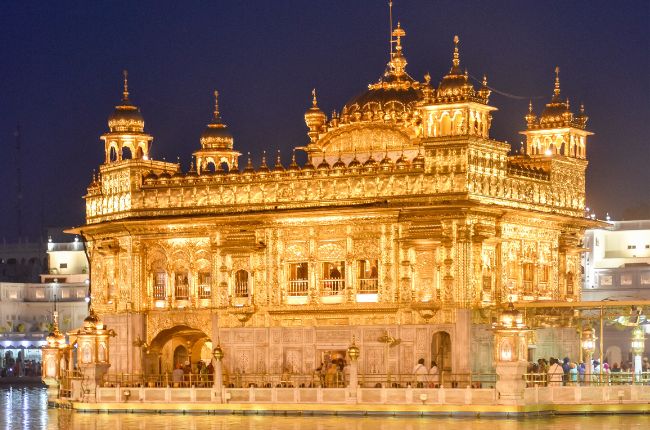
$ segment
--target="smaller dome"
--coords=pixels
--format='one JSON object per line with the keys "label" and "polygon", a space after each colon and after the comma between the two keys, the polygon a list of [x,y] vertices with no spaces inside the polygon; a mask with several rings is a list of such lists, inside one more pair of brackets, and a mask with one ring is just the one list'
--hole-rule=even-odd
{"label": "smaller dome", "polygon": [[140,112],[139,108],[131,105],[120,105],[115,107],[114,111],[109,117],[108,122],[109,128],[111,132],[144,132],[144,119]]}
{"label": "smaller dome", "polygon": [[413,159],[412,164],[414,168],[419,169],[423,169],[425,164],[425,158],[420,151],[417,156]]}
{"label": "smaller dome", "polygon": [[400,157],[397,160],[395,164],[398,169],[402,170],[408,167],[409,162],[408,161],[404,155],[404,153],[402,153]]}
{"label": "smaller dome", "polygon": [[207,125],[200,138],[200,143],[203,149],[212,149],[231,150],[233,147],[234,139],[226,124],[222,120],[220,114],[218,102],[218,91],[214,91],[215,103],[212,122]]}
{"label": "smaller dome", "polygon": [[126,71],[124,71],[124,87],[121,105],[115,106],[113,113],[109,116],[108,121],[109,130],[112,132],[129,132],[142,133],[144,130],[144,120],[138,107],[132,105],[129,99],[128,80],[128,75]]}
{"label": "smaller dome", "polygon": [[99,320],[96,315],[95,315],[93,310],[91,310],[89,315],[84,319],[83,324],[83,328],[85,329],[89,329],[91,330],[96,328],[99,322]]}
{"label": "smaller dome", "polygon": [[328,162],[327,162],[325,158],[323,158],[323,159],[319,164],[317,167],[318,170],[329,170],[330,168],[330,166]]}
{"label": "smaller dome", "polygon": [[357,160],[356,153],[352,161],[348,164],[348,168],[351,169],[355,170],[360,168],[362,165],[358,159]]}
{"label": "smaller dome", "polygon": [[372,168],[377,167],[378,163],[377,162],[372,155],[371,153],[370,156],[363,164],[363,167],[368,168]]}
{"label": "smaller dome", "polygon": [[287,168],[287,171],[292,172],[297,172],[301,170],[300,166],[297,164],[295,156],[295,149],[294,152],[292,154],[292,159],[290,164]]}
{"label": "smaller dome", "polygon": [[308,157],[306,162],[302,169],[304,171],[311,171],[315,170],[315,166],[312,163],[309,157]]}
{"label": "smaller dome", "polygon": [[345,169],[346,165],[340,157],[339,158],[333,165],[332,168],[335,170],[340,170]]}

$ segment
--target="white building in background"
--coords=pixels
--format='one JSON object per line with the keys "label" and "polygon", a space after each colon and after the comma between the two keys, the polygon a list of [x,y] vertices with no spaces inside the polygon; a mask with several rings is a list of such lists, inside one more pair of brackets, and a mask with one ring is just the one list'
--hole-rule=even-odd
{"label": "white building in background", "polygon": [[638,220],[636,221],[611,221],[611,228],[606,230],[602,229],[586,230],[584,245],[588,250],[584,255],[584,272],[583,300],[588,301],[615,300],[650,300],[650,220]]}
{"label": "white building in background", "polygon": [[[646,320],[650,315],[642,312],[641,307],[635,308],[634,303],[643,300],[650,300],[650,220],[636,220],[632,221],[610,221],[611,228],[586,230],[584,246],[587,250],[583,255],[584,281],[581,300],[600,302],[620,301],[629,303],[629,314],[621,315],[614,324],[610,323],[605,325],[603,333],[603,355],[610,365],[631,362],[630,342],[632,328],[639,322],[645,326],[647,340],[650,333],[650,321]],[[595,356],[599,356],[598,350]]]}
{"label": "white building in background", "polygon": [[72,242],[55,242],[51,240],[47,243],[48,266],[47,273],[40,275],[40,283],[0,282],[0,367],[11,367],[18,359],[40,361],[40,346],[45,343],[45,338],[49,332],[55,306],[58,312],[60,328],[64,332],[80,326],[87,315],[87,302],[89,282],[87,259],[82,242],[76,239]]}

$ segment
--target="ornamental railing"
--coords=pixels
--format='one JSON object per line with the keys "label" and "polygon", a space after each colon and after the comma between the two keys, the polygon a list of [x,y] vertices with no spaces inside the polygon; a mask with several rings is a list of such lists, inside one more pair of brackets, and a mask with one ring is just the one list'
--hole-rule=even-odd
{"label": "ornamental railing", "polygon": [[289,282],[287,294],[290,296],[307,296],[308,294],[309,285],[308,280],[290,280]]}
{"label": "ornamental railing", "polygon": [[358,280],[357,294],[378,294],[378,278],[362,278]]}
{"label": "ornamental railing", "polygon": [[321,296],[331,296],[340,294],[345,288],[345,280],[341,279],[323,279],[320,284],[321,286]]}
{"label": "ornamental railing", "polygon": [[158,300],[165,300],[166,298],[166,285],[162,284],[158,284],[153,286],[153,299]]}
{"label": "ornamental railing", "polygon": [[564,373],[553,374],[545,373],[528,373],[524,375],[527,387],[568,386],[597,386],[620,385],[650,385],[650,371],[638,373],[630,372],[613,372],[594,373],[589,374],[583,373],[566,374]]}
{"label": "ornamental railing", "polygon": [[175,293],[174,295],[175,299],[180,300],[187,300],[189,297],[189,285],[187,284],[177,284],[175,287]]}
{"label": "ornamental railing", "polygon": [[[286,372],[278,374],[261,373],[223,372],[223,385],[227,388],[343,388],[349,386],[349,372],[347,368],[341,369],[337,367],[336,369],[317,370],[310,373],[296,373]],[[497,378],[495,373],[452,373],[444,371],[435,375],[423,374],[417,375],[412,373],[398,374],[358,374],[358,382],[361,388],[494,388]],[[212,373],[182,373],[178,372],[159,374],[107,374],[102,383],[102,387],[184,388],[209,388],[213,386],[214,382]]]}

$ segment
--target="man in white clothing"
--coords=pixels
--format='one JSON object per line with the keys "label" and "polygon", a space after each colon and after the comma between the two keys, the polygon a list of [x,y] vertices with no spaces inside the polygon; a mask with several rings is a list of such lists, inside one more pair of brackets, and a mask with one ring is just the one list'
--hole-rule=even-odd
{"label": "man in white clothing", "polygon": [[417,388],[423,388],[428,376],[428,370],[424,364],[424,358],[420,358],[417,365],[414,367],[413,372],[416,378],[416,384]]}
{"label": "man in white clothing", "polygon": [[561,386],[563,378],[564,372],[562,367],[559,363],[559,360],[555,359],[556,358],[551,358],[551,364],[548,371],[548,386]]}
{"label": "man in white clothing", "polygon": [[439,386],[439,372],[436,361],[431,361],[431,366],[429,370],[429,387],[432,388],[438,388]]}

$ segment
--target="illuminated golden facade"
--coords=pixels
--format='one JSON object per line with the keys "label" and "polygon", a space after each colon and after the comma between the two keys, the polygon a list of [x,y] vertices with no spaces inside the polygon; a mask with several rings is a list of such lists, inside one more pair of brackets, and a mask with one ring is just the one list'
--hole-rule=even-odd
{"label": "illuminated golden facade", "polygon": [[[110,133],[105,134],[106,160],[85,195],[87,223],[80,230],[87,241],[92,265],[92,307],[119,335],[111,341],[111,372],[169,371],[176,362],[208,356],[210,344],[219,340],[225,352],[225,371],[253,373],[312,372],[329,353],[346,350],[354,334],[361,352],[360,373],[409,373],[418,359],[437,360],[442,369],[458,373],[492,368],[491,308],[508,302],[538,300],[574,301],[580,297],[580,238],[590,222],[584,219],[587,122],[583,111],[574,117],[567,102],[561,102],[558,76],[552,99],[539,119],[530,111],[527,117],[525,153],[510,156],[511,146],[489,137],[493,110],[486,78],[477,90],[460,67],[459,38],[454,39],[452,67],[435,89],[428,74],[420,83],[407,74],[402,42],[405,32],[399,25],[393,32],[394,49],[383,77],[329,118],[319,109],[315,91],[305,119],[308,128],[307,163],[268,166],[265,156],[257,169],[250,162],[240,172],[233,137],[221,119],[218,106],[195,154],[196,164],[185,174],[178,164],[148,159],[152,137],[145,133],[141,112],[130,104],[125,82],[124,100],[109,120]],[[542,354],[577,345],[572,334],[553,335]],[[123,156],[122,148],[130,148],[131,156]]]}

